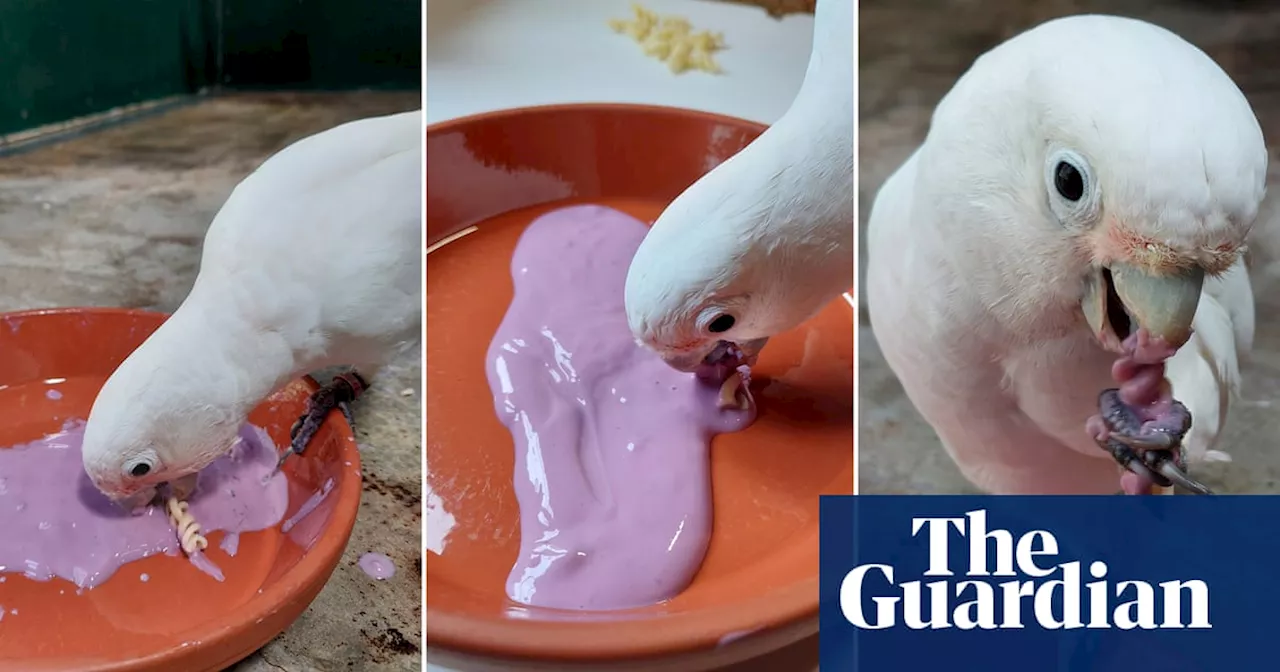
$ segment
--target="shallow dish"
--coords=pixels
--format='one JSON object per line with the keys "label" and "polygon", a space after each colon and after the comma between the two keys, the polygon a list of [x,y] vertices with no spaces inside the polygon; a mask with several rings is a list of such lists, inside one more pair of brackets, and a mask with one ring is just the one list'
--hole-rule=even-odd
{"label": "shallow dish", "polygon": [[[333,413],[302,456],[291,458],[284,468],[290,489],[286,520],[331,478],[333,490],[287,534],[276,528],[243,534],[235,558],[216,552],[222,532],[210,534],[210,548],[226,579],[220,584],[180,557],[156,556],[126,565],[99,587],[77,594],[74,584],[60,579],[40,583],[10,572],[0,584],[0,604],[10,611],[0,622],[0,670],[73,670],[80,672],[218,671],[252,653],[290,625],[308,606],[328,580],[346,545],[357,514],[361,492],[359,455],[352,433],[340,413]],[[164,314],[122,309],[82,308],[0,314],[0,448],[25,443],[60,429],[66,420],[86,418],[100,386],[119,363],[165,320]],[[250,422],[267,430],[276,446],[287,445],[289,430],[317,385],[309,378],[293,382],[253,410]]]}
{"label": "shallow dish", "polygon": [[585,104],[507,110],[434,125],[427,130],[427,386],[427,627],[428,657],[434,663],[474,669],[602,667],[697,669],[730,663],[787,644],[815,631],[818,606],[818,495],[851,493],[853,482],[853,310],[849,301],[837,300],[805,326],[772,339],[752,375],[761,416],[748,431],[716,437],[712,450],[714,530],[707,558],[691,587],[665,604],[623,612],[584,614],[521,607],[505,598],[504,583],[519,546],[518,510],[512,485],[514,450],[510,435],[497,419],[484,371],[485,351],[511,300],[510,257],[521,231],[539,214],[574,203],[594,203],[618,209],[649,223],[686,187],[754,139],[764,127],[746,121],[692,111],[643,106]]}

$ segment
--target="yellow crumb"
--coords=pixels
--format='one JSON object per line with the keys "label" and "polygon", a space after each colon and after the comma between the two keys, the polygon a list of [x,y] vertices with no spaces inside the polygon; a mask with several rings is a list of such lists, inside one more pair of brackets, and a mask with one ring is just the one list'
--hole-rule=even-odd
{"label": "yellow crumb", "polygon": [[626,35],[639,44],[644,54],[665,63],[672,73],[679,74],[692,69],[718,75],[723,72],[714,57],[713,53],[725,48],[723,34],[706,31],[694,32],[688,20],[681,17],[662,17],[638,4],[632,4],[634,16],[631,20],[621,19],[610,19],[608,25],[615,32]]}

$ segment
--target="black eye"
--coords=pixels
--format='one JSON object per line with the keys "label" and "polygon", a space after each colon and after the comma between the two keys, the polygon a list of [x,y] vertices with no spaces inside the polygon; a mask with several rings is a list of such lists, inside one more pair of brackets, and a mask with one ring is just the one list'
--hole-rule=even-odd
{"label": "black eye", "polygon": [[1071,202],[1079,201],[1083,197],[1085,190],[1085,184],[1083,176],[1077,168],[1069,162],[1061,161],[1056,166],[1054,170],[1054,184],[1056,189],[1061,196]]}
{"label": "black eye", "polygon": [[733,327],[735,323],[735,318],[727,314],[722,314],[714,319],[708,326],[708,330],[712,333],[722,333],[727,331]]}
{"label": "black eye", "polygon": [[141,477],[146,475],[151,471],[151,466],[146,463],[139,463],[131,467],[130,474],[135,477]]}

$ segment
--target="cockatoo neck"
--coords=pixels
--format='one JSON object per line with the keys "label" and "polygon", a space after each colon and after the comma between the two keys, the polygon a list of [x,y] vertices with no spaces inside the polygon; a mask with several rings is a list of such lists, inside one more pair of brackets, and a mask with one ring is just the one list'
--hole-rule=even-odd
{"label": "cockatoo neck", "polygon": [[792,108],[802,104],[817,103],[833,112],[838,109],[848,111],[847,122],[852,129],[853,121],[853,103],[852,88],[854,80],[853,73],[855,65],[854,10],[852,0],[820,0],[815,7],[814,32],[810,58],[802,84]]}
{"label": "cockatoo neck", "polygon": [[627,281],[628,317],[637,336],[661,349],[697,338],[699,347],[708,350],[716,343],[693,320],[708,305],[726,308],[737,321],[728,338],[738,343],[767,337],[796,327],[852,285],[854,236],[853,179],[853,9],[851,0],[820,0],[816,9],[813,51],[801,89],[787,112],[751,144],[713,169],[675,199],[657,220],[633,260]]}
{"label": "cockatoo neck", "polygon": [[834,295],[851,287],[853,280],[854,190],[854,113],[853,96],[855,52],[852,0],[819,0],[815,12],[813,47],[802,86],[785,114],[726,167],[727,178],[718,181],[736,197],[755,201],[744,209],[759,215],[745,220],[749,233],[743,238],[767,240],[786,236],[786,245],[753,245],[752,250],[768,255],[784,249],[792,259],[771,259],[756,267],[772,269],[767,277],[774,290],[759,298],[770,305],[757,313],[764,319],[744,334],[744,338],[760,338],[793,328],[821,309]]}
{"label": "cockatoo neck", "polygon": [[[232,311],[211,310],[208,303],[189,298],[157,332],[157,351],[165,353],[166,364],[190,379],[190,383],[201,391],[205,404],[233,414],[242,421],[259,401],[288,380],[294,368],[292,352],[279,335],[255,330],[251,324],[237,318]],[[193,289],[192,298],[198,293]]]}

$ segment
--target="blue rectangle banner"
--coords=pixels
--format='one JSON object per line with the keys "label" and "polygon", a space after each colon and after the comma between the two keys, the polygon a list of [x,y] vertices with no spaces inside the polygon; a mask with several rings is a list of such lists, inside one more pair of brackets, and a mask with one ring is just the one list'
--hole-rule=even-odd
{"label": "blue rectangle banner", "polygon": [[912,670],[946,670],[950,672],[1209,672],[1279,669],[1280,637],[1280,533],[1280,497],[1270,496],[824,496],[821,501],[820,644],[822,672],[906,672]]}

